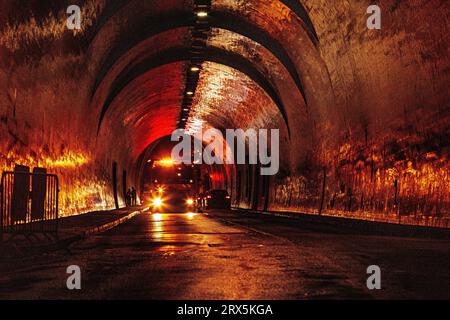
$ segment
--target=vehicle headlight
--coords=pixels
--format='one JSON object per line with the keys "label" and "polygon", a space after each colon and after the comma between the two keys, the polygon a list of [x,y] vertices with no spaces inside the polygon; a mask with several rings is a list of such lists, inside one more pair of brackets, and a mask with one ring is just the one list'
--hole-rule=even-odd
{"label": "vehicle headlight", "polygon": [[190,198],[186,200],[187,205],[193,205],[194,204],[194,200]]}
{"label": "vehicle headlight", "polygon": [[163,200],[159,197],[155,197],[154,199],[153,197],[152,205],[155,207],[161,207],[163,203]]}

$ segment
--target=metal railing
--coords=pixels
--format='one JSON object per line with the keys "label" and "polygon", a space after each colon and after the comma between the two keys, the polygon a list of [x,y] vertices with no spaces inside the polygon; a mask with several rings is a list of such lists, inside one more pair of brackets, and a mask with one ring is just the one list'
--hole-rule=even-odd
{"label": "metal railing", "polygon": [[3,172],[1,179],[0,190],[0,232],[3,238],[3,233],[57,233],[58,223],[58,204],[59,184],[58,177],[53,174],[47,174],[45,169],[35,168],[31,174],[28,167],[18,167],[12,172]]}

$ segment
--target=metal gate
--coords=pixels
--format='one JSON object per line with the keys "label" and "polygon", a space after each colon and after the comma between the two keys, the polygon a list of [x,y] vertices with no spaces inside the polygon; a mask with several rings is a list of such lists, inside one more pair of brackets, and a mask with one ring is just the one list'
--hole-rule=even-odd
{"label": "metal gate", "polygon": [[58,203],[59,185],[58,176],[51,174],[47,174],[46,169],[40,168],[35,168],[31,174],[29,168],[24,166],[16,166],[14,172],[3,172],[1,179],[0,191],[1,193],[0,203],[1,207],[1,216],[0,233],[32,233],[57,233],[58,223]]}

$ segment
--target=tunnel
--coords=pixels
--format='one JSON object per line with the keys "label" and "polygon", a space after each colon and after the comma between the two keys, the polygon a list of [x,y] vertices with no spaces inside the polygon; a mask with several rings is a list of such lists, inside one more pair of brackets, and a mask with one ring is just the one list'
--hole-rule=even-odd
{"label": "tunnel", "polygon": [[[449,228],[450,208],[449,142],[450,134],[448,32],[449,7],[445,0],[376,1],[382,12],[382,26],[380,30],[367,28],[369,1],[277,0],[184,0],[144,1],[136,0],[12,1],[2,0],[0,6],[0,171],[12,171],[15,166],[42,167],[59,176],[60,184],[60,215],[65,216],[124,207],[124,191],[130,186],[142,189],[144,168],[156,145],[178,129],[193,133],[211,128],[224,132],[228,129],[279,129],[279,163],[278,174],[261,177],[258,164],[215,165],[205,166],[214,188],[226,189],[232,197],[232,207],[257,211],[293,212]],[[77,4],[81,10],[81,28],[71,30],[66,27],[67,7]]]}

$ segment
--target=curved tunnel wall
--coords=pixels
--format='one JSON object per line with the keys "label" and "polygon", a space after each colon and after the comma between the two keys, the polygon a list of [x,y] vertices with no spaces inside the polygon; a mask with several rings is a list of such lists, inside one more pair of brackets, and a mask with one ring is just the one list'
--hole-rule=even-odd
{"label": "curved tunnel wall", "polygon": [[[236,206],[258,209],[297,211],[393,221],[401,214],[403,223],[447,225],[450,212],[448,71],[449,67],[447,20],[449,6],[443,1],[379,1],[383,16],[383,28],[378,31],[366,29],[368,0],[355,3],[340,1],[263,1],[217,0],[211,2],[211,27],[206,44],[206,48],[218,48],[246,59],[275,91],[272,95],[241,71],[213,62],[204,62],[188,119],[189,126],[200,123],[217,128],[281,128],[281,173],[269,179],[258,180],[254,166],[238,166],[222,171]],[[62,214],[72,214],[114,207],[112,165],[117,162],[119,206],[124,205],[121,193],[123,171],[127,171],[127,186],[139,185],[139,170],[136,164],[149,144],[176,129],[185,87],[185,76],[189,61],[175,61],[149,69],[125,82],[103,115],[102,107],[121,75],[155,54],[175,48],[190,48],[193,2],[178,0],[164,1],[77,1],[87,15],[82,31],[73,33],[65,29],[64,10],[68,6],[30,2],[24,9],[9,1],[1,1],[0,23],[0,170],[12,169],[15,164],[46,167],[60,176]],[[147,22],[187,16],[185,22],[155,30]],[[231,28],[221,17],[231,17],[240,22]],[[274,94],[279,98],[279,107],[274,102]],[[139,38],[146,31],[150,37]],[[285,122],[280,107],[285,110]]]}

